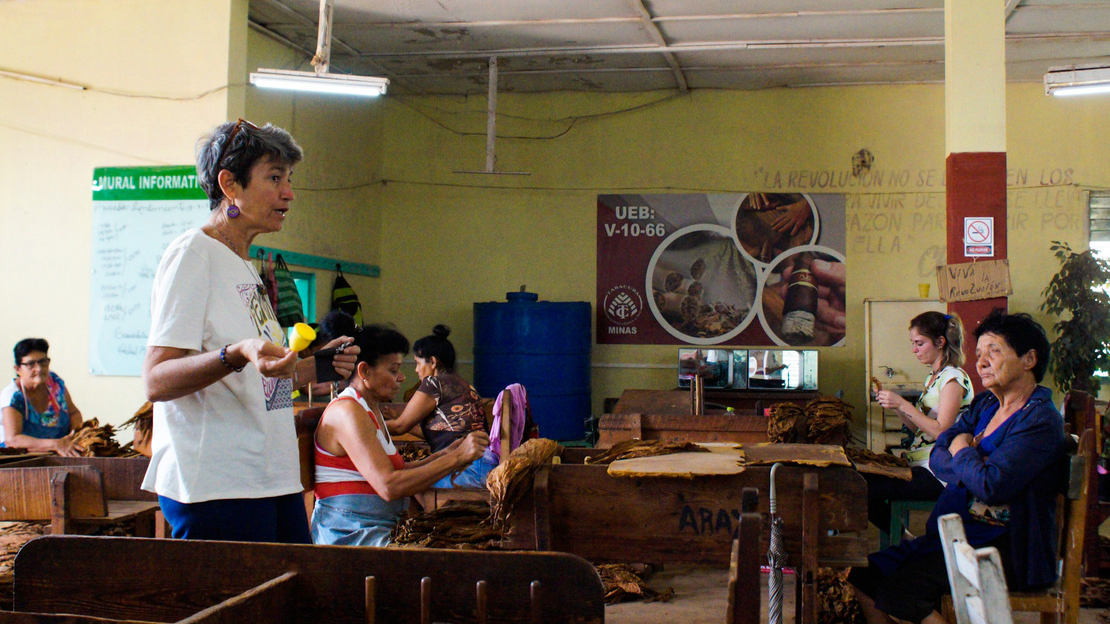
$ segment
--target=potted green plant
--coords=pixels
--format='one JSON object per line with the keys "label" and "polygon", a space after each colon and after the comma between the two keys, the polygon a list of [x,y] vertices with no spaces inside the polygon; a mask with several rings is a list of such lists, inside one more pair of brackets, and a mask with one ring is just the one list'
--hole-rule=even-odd
{"label": "potted green plant", "polygon": [[1106,292],[1110,278],[1110,262],[1097,257],[1089,250],[1075,253],[1066,242],[1053,241],[1050,248],[1061,263],[1060,271],[1054,275],[1042,293],[1044,297],[1041,310],[1060,319],[1053,325],[1058,337],[1052,345],[1050,367],[1055,383],[1063,393],[1072,389],[1081,390],[1097,395],[1101,384],[1095,372],[1110,370],[1110,295]]}

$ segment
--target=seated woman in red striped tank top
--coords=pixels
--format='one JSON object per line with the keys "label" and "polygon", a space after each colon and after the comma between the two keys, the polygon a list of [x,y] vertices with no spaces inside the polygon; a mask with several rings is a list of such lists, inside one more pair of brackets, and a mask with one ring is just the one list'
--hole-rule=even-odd
{"label": "seated woman in red striped tank top", "polygon": [[406,463],[397,451],[382,417],[379,404],[393,399],[405,378],[400,371],[403,355],[409,351],[409,341],[396,330],[381,326],[368,326],[355,333],[355,342],[361,350],[349,385],[325,410],[315,435],[316,491],[317,498],[311,528],[314,544],[381,546],[389,544],[390,533],[407,506],[407,497],[430,488],[437,480],[470,464],[481,456],[490,442],[484,431],[474,431],[424,460]]}

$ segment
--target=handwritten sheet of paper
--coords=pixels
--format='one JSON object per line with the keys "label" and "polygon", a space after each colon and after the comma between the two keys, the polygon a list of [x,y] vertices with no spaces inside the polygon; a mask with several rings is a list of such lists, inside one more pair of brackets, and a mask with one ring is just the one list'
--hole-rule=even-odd
{"label": "handwritten sheet of paper", "polygon": [[977,300],[1008,296],[1013,293],[1007,259],[943,265],[936,268],[939,297],[942,302]]}
{"label": "handwritten sheet of paper", "polygon": [[150,298],[154,275],[164,250],[176,237],[191,227],[200,227],[209,216],[209,203],[195,181],[195,169],[189,165],[176,167],[101,168],[95,169],[93,183],[89,330],[89,368],[94,375],[140,376],[151,321]]}

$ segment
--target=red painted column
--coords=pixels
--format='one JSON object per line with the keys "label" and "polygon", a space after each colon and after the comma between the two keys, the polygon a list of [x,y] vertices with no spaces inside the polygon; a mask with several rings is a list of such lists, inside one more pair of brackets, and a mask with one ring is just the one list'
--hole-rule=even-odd
{"label": "red painted column", "polygon": [[[964,256],[964,218],[969,217],[993,217],[995,255],[985,260],[1007,260],[1006,199],[1006,152],[949,153],[946,163],[946,204],[947,262],[951,264],[970,262],[976,259]],[[965,327],[965,368],[971,376],[976,392],[983,391],[979,378],[973,371],[975,358],[975,339],[972,332],[979,322],[995,308],[1007,309],[1007,298],[1002,297],[982,300],[948,303],[948,312],[960,315]]]}

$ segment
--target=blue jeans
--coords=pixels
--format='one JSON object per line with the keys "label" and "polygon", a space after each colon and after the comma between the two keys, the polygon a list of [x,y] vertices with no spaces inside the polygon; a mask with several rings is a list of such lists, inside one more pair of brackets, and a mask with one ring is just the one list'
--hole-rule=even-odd
{"label": "blue jeans", "polygon": [[459,475],[455,477],[454,484],[451,483],[451,475],[447,475],[435,483],[432,487],[436,488],[447,489],[455,487],[485,488],[487,475],[497,466],[497,462],[488,448],[484,455],[467,466]]}
{"label": "blue jeans", "polygon": [[159,495],[160,506],[165,517],[173,528],[172,536],[177,539],[189,539],[302,544],[310,544],[311,540],[302,493],[296,493],[282,496],[256,499],[226,499],[192,503],[183,503]]}
{"label": "blue jeans", "polygon": [[312,541],[316,544],[384,547],[390,543],[390,535],[407,506],[408,498],[388,502],[375,494],[344,494],[316,500],[311,526]]}

